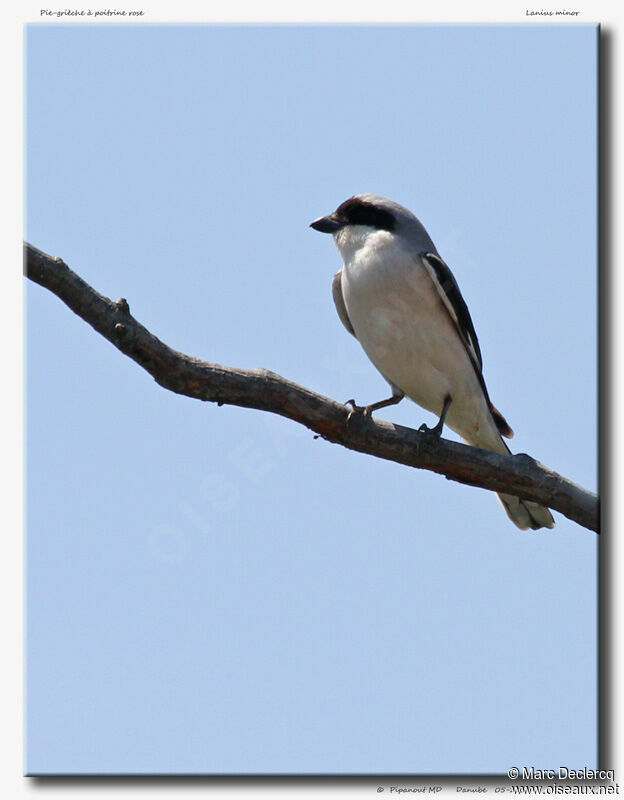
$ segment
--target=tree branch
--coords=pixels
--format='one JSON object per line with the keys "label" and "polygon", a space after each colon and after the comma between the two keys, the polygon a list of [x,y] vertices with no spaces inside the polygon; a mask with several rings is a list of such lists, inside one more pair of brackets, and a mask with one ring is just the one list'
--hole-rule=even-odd
{"label": "tree branch", "polygon": [[72,310],[121,351],[141,366],[165,389],[196,399],[257,409],[278,414],[304,425],[325,439],[353,450],[414,467],[431,470],[459,482],[536,501],[558,511],[588,529],[598,532],[599,504],[597,496],[545,467],[526,454],[502,455],[443,439],[437,439],[408,428],[379,420],[355,416],[346,424],[350,408],[313,392],[265,369],[245,370],[206,362],[171,349],[132,317],[126,299],[114,302],[100,295],[62,262],[25,243],[25,273],[28,278],[53,292]]}

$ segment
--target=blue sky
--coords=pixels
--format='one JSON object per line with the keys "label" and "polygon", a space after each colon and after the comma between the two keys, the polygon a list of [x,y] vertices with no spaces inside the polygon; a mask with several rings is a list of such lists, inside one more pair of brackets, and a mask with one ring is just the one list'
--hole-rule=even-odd
{"label": "blue sky", "polygon": [[[596,536],[557,514],[554,532],[523,533],[512,527],[493,494],[331,446],[296,424],[258,412],[203,404],[167,393],[39,286],[27,289],[27,772],[220,773],[503,773],[512,765],[596,767]],[[596,27],[588,26],[137,27],[33,25],[26,35],[26,234],[32,244],[63,259],[102,294],[127,298],[135,317],[175,349],[231,366],[267,367],[330,397],[368,402],[385,396],[386,385],[335,315],[329,286],[340,259],[330,240],[308,229],[308,223],[356,192],[373,191],[405,204],[420,218],[458,279],[479,336],[490,395],[517,433],[512,445],[589,489],[596,488]],[[414,427],[434,419],[408,400],[378,416]]]}

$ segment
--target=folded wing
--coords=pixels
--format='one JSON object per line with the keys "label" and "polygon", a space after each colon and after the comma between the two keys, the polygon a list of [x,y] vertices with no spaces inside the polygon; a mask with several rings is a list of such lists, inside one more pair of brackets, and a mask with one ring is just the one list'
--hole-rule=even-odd
{"label": "folded wing", "polygon": [[436,253],[426,253],[421,256],[422,262],[427,270],[446,309],[454,324],[473,366],[482,388],[492,415],[500,434],[508,438],[513,438],[513,432],[503,416],[491,403],[482,372],[482,357],[478,340],[471,317],[458,285],[451,271],[445,263]]}

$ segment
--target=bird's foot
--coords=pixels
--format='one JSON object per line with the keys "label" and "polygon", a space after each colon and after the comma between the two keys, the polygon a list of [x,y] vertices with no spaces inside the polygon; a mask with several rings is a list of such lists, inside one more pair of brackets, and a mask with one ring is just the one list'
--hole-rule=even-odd
{"label": "bird's foot", "polygon": [[355,403],[354,399],[350,399],[344,402],[344,406],[351,406],[351,409],[348,415],[347,419],[347,423],[351,420],[354,415],[361,415],[365,417],[370,417],[371,413],[371,406],[360,406]]}
{"label": "bird's foot", "polygon": [[443,421],[441,424],[440,420],[432,429],[424,423],[418,428],[418,432],[430,435],[440,439],[443,427]]}
{"label": "bird's foot", "polygon": [[418,431],[425,434],[428,434],[436,438],[440,438],[445,422],[448,411],[452,401],[450,394],[447,394],[444,399],[442,412],[438,422],[433,428],[429,428],[424,422],[419,428]]}

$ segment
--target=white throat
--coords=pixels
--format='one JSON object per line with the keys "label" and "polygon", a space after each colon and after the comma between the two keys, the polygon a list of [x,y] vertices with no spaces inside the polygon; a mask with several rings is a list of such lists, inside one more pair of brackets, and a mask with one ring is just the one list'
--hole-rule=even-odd
{"label": "white throat", "polygon": [[394,238],[391,232],[362,225],[347,225],[334,234],[334,241],[341,255],[345,265],[352,263],[357,258],[384,248],[391,244]]}

